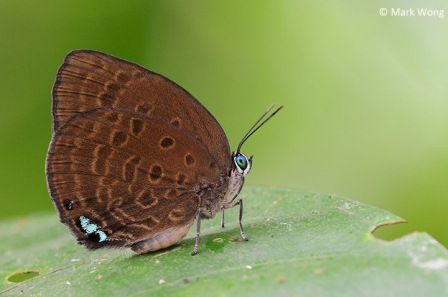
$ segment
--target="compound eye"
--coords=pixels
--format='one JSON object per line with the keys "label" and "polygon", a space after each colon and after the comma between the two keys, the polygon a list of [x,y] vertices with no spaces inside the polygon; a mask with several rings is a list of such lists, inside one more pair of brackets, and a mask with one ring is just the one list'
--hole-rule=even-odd
{"label": "compound eye", "polygon": [[248,161],[246,157],[242,155],[239,155],[235,157],[235,162],[238,167],[243,171],[248,167]]}

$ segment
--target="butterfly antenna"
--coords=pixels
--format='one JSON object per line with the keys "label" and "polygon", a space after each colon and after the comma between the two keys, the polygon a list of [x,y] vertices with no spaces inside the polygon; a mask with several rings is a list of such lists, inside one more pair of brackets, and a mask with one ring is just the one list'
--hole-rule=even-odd
{"label": "butterfly antenna", "polygon": [[275,104],[272,104],[262,115],[248,131],[244,136],[240,142],[237,149],[237,153],[238,151],[239,153],[242,146],[249,137],[253,134],[262,126],[274,116],[277,112],[283,108],[283,105],[278,108],[273,112],[265,119],[264,118],[268,115],[270,111],[274,108]]}

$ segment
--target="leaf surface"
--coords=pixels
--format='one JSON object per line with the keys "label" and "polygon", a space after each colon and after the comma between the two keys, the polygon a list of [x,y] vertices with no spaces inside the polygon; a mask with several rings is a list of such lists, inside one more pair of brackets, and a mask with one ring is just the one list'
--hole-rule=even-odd
{"label": "leaf surface", "polygon": [[[448,296],[448,254],[446,249],[427,234],[417,232],[393,241],[385,241],[374,237],[371,232],[380,226],[402,222],[401,218],[386,211],[336,196],[283,189],[246,187],[242,195],[244,199],[244,213],[243,222],[249,241],[245,242],[241,240],[237,223],[237,208],[226,211],[226,228],[221,229],[219,218],[203,221],[201,240],[198,253],[195,257],[189,256],[194,244],[194,227],[180,244],[161,251],[139,256],[127,249],[87,251],[77,244],[66,227],[60,224],[55,214],[44,214],[0,222],[1,241],[0,246],[0,291],[1,295],[52,296],[288,296]],[[15,280],[13,275],[22,276],[25,280]]]}

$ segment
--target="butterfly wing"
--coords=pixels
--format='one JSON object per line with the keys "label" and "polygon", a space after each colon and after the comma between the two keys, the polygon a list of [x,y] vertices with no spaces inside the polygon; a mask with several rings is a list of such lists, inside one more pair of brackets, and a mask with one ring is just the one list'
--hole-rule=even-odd
{"label": "butterfly wing", "polygon": [[130,62],[119,59],[103,53],[89,50],[77,50],[68,54],[58,72],[53,91],[53,131],[55,132],[75,115],[101,107],[127,108],[136,112],[156,117],[164,120],[173,125],[186,131],[205,146],[215,157],[218,166],[222,168],[230,168],[230,148],[225,134],[218,122],[194,97],[181,87],[164,77]]}
{"label": "butterfly wing", "polygon": [[89,248],[97,248],[107,246],[128,246],[156,235],[172,226],[191,226],[200,204],[198,193],[203,188],[221,179],[221,169],[215,165],[216,161],[207,148],[187,131],[175,126],[163,119],[129,110],[108,107],[77,114],[56,130],[51,141],[47,157],[47,179],[51,197],[59,213],[61,221],[68,226],[79,242]]}

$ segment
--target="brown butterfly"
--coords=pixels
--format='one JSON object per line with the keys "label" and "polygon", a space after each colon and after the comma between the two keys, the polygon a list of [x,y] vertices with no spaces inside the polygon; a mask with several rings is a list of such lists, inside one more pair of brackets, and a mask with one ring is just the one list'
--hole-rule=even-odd
{"label": "brown butterfly", "polygon": [[252,134],[283,107],[278,108],[268,116],[273,106],[268,109],[242,139],[236,151],[231,153],[225,133],[214,117],[188,92],[167,78],[134,64],[97,51],[77,50],[68,54],[58,72],[53,90],[52,113],[53,118],[52,127],[53,133],[46,160],[46,175],[50,195],[61,220],[70,230],[79,243],[90,249],[105,247],[129,247],[138,254],[154,251],[176,244],[186,235],[191,225],[196,222],[197,236],[192,254],[197,254],[201,220],[212,218],[222,210],[222,226],[224,226],[224,210],[239,204],[239,225],[242,238],[247,241],[241,222],[243,203],[238,197],[244,182],[244,178],[251,168],[252,160],[240,152],[241,146]]}

